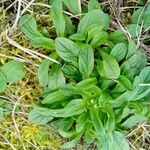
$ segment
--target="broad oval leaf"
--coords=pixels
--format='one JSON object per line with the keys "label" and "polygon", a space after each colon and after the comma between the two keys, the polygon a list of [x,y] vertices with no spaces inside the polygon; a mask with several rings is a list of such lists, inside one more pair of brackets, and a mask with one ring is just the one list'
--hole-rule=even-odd
{"label": "broad oval leaf", "polygon": [[63,0],[64,4],[68,7],[68,9],[76,15],[81,13],[81,2],[78,0]]}
{"label": "broad oval leaf", "polygon": [[89,114],[86,113],[81,114],[77,119],[76,122],[76,131],[79,133],[83,130],[86,124],[87,116]]}
{"label": "broad oval leaf", "polygon": [[49,75],[48,77],[49,67],[50,61],[46,59],[44,59],[41,63],[39,67],[38,74],[38,76],[39,82],[42,87],[46,87],[48,83],[48,81]]}
{"label": "broad oval leaf", "polygon": [[103,60],[103,67],[106,73],[107,77],[107,78],[112,79],[117,79],[120,75],[120,68],[115,58],[114,58],[108,54],[102,51],[99,53],[101,53]]}
{"label": "broad oval leaf", "polygon": [[86,47],[81,48],[80,52],[79,53],[79,61],[78,59],[79,71],[81,72],[83,79],[88,78],[91,74],[94,68],[94,55],[92,47],[91,47],[88,45],[84,46]]}
{"label": "broad oval leaf", "polygon": [[56,0],[52,1],[51,13],[51,17],[52,17],[55,28],[58,36],[64,36],[65,32],[66,24],[65,19],[63,13],[63,9],[62,0]]}
{"label": "broad oval leaf", "polygon": [[132,56],[136,53],[137,47],[134,41],[133,40],[129,40],[128,43],[128,51],[126,57],[126,59],[130,58]]}
{"label": "broad oval leaf", "polygon": [[43,36],[39,31],[38,33],[37,26],[36,22],[33,16],[28,14],[26,15],[25,15],[20,18],[19,25],[21,29],[22,32],[30,39],[34,39],[36,37],[42,37]]}
{"label": "broad oval leaf", "polygon": [[44,110],[38,107],[36,107],[30,111],[28,118],[29,121],[34,124],[44,125],[51,121],[53,118],[52,116],[48,115],[47,115],[42,111]]}
{"label": "broad oval leaf", "polygon": [[24,72],[23,68],[24,64],[22,62],[18,62],[18,61],[13,60],[11,61],[10,61],[1,67],[1,71],[5,74],[7,82],[10,83],[16,82],[17,81],[23,78],[25,73]]}
{"label": "broad oval leaf", "polygon": [[76,79],[77,81],[81,80],[81,75],[79,71],[77,70],[78,69],[71,65],[64,65],[62,68],[63,74],[64,72],[65,77],[70,78]]}
{"label": "broad oval leaf", "polygon": [[110,55],[112,56],[119,62],[124,58],[127,52],[127,48],[126,44],[122,43],[119,43],[115,45],[111,51]]}
{"label": "broad oval leaf", "polygon": [[60,37],[56,39],[55,42],[56,51],[61,58],[68,62],[77,62],[77,58],[80,50],[76,44],[72,41],[66,38],[64,38]]}
{"label": "broad oval leaf", "polygon": [[118,83],[126,89],[131,91],[133,89],[133,85],[130,80],[126,77],[122,75],[121,74],[117,80]]}
{"label": "broad oval leaf", "polygon": [[41,102],[43,104],[51,104],[55,102],[58,102],[68,100],[69,97],[65,95],[60,91],[57,91],[53,92],[47,95]]}
{"label": "broad oval leaf", "polygon": [[78,32],[81,33],[87,34],[88,29],[92,26],[103,26],[104,29],[107,30],[109,26],[110,21],[108,15],[103,12],[103,11],[99,9],[94,9],[96,10],[92,10],[87,13],[86,14],[80,21],[79,25],[78,26]]}
{"label": "broad oval leaf", "polygon": [[123,121],[122,127],[129,128],[130,128],[134,127],[137,123],[141,123],[147,121],[147,117],[141,114],[139,115],[134,115],[130,117],[124,122]]}
{"label": "broad oval leaf", "polygon": [[62,71],[59,67],[55,67],[57,68],[54,68],[50,71],[48,79],[48,86],[51,91],[57,90],[57,89],[65,84],[65,78]]}
{"label": "broad oval leaf", "polygon": [[88,11],[95,10],[96,9],[100,9],[100,3],[96,0],[89,0],[88,5]]}

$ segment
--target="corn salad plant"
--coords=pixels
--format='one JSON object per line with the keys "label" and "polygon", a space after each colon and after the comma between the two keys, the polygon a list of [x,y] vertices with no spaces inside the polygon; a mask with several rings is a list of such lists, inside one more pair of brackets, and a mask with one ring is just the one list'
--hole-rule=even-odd
{"label": "corn salad plant", "polygon": [[[45,124],[57,126],[60,134],[64,137],[69,139],[70,141],[62,145],[62,149],[72,148],[76,146],[79,142],[86,143],[87,149],[92,143],[96,143],[97,150],[129,150],[129,145],[124,135],[134,126],[139,123],[147,121],[150,116],[149,105],[150,87],[142,85],[150,83],[150,66],[146,66],[147,62],[147,58],[143,49],[137,47],[133,39],[128,38],[119,30],[109,31],[110,19],[108,15],[103,12],[96,0],[90,0],[86,9],[83,8],[78,0],[55,0],[50,1],[52,6],[50,14],[56,31],[56,37],[52,37],[47,30],[46,35],[39,29],[33,16],[28,14],[24,15],[20,20],[20,27],[23,32],[31,42],[32,46],[37,47],[41,47],[50,51],[51,52],[50,57],[56,60],[55,62],[44,59],[40,65],[38,73],[39,84],[44,88],[39,102],[29,114],[29,121],[35,124],[45,125]],[[135,31],[135,25],[138,29],[137,21],[141,8],[132,15],[133,23],[127,26],[132,37],[136,37]],[[64,10],[69,10],[75,15],[83,13],[85,14],[79,17],[77,21],[69,18],[64,12]],[[150,9],[149,5],[146,9]],[[147,27],[146,23],[143,27]]]}

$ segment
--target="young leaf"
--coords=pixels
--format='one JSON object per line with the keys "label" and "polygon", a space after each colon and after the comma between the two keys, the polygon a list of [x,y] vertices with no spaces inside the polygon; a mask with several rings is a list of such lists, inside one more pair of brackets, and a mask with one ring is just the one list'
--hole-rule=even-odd
{"label": "young leaf", "polygon": [[36,37],[42,37],[43,36],[39,31],[38,33],[37,26],[36,22],[33,16],[31,15],[27,15],[29,14],[22,16],[19,23],[21,30],[28,38],[32,40],[33,39]]}
{"label": "young leaf", "polygon": [[67,100],[69,97],[65,95],[60,91],[57,91],[53,92],[47,95],[41,102],[43,104],[51,104],[55,102],[59,102]]}
{"label": "young leaf", "polygon": [[126,59],[130,58],[132,56],[136,53],[137,48],[135,42],[133,40],[129,40],[128,43],[128,51],[126,57]]}
{"label": "young leaf", "polygon": [[51,38],[41,37],[34,37],[31,41],[32,46],[36,47],[39,48],[37,47],[42,47],[46,49],[54,50],[55,49],[55,45],[54,40],[50,39]]}
{"label": "young leaf", "polygon": [[108,132],[110,132],[114,131],[115,127],[115,115],[111,106],[110,105],[106,105],[102,107],[102,111],[106,113],[107,114],[107,118],[108,118],[105,126],[105,130]]}
{"label": "young leaf", "polygon": [[103,66],[103,61],[100,60],[96,60],[96,65],[97,63],[96,68],[101,77],[106,77],[107,76]]}
{"label": "young leaf", "polygon": [[48,83],[48,81],[49,75],[48,77],[49,67],[50,61],[46,59],[44,59],[40,65],[39,68],[38,72],[38,76],[39,82],[42,87],[46,87]]}
{"label": "young leaf", "polygon": [[63,37],[65,33],[66,23],[65,24],[65,19],[63,13],[63,11],[62,0],[54,0],[52,3],[51,12],[51,16],[53,20],[54,25],[58,36],[62,36]]}
{"label": "young leaf", "polygon": [[73,24],[71,19],[66,15],[64,15],[66,24],[65,33],[65,35],[70,35],[74,34],[75,30],[75,26]]}
{"label": "young leaf", "polygon": [[81,13],[81,2],[78,0],[63,0],[64,4],[68,7],[68,9],[76,15]]}
{"label": "young leaf", "polygon": [[68,149],[75,147],[78,143],[80,139],[82,136],[83,132],[79,133],[72,141],[66,143],[61,146],[62,149],[67,149],[70,148]]}
{"label": "young leaf", "polygon": [[120,68],[115,58],[114,58],[108,54],[102,51],[99,53],[101,53],[103,60],[103,66],[107,76],[109,79],[117,79],[120,75]]}
{"label": "young leaf", "polygon": [[122,43],[119,43],[115,45],[111,51],[110,55],[112,56],[119,62],[124,58],[127,52],[127,48],[126,44]]}
{"label": "young leaf", "polygon": [[100,3],[96,0],[89,0],[88,5],[88,11],[90,11],[96,9],[100,9]]}
{"label": "young leaf", "polygon": [[94,48],[96,48],[103,44],[105,44],[107,42],[108,36],[107,32],[103,31],[101,31],[101,32],[94,35],[92,41],[91,39],[90,45]]}
{"label": "young leaf", "polygon": [[87,13],[86,14],[81,20],[78,26],[78,32],[81,33],[85,34],[86,35],[88,31],[88,29],[92,26],[101,26],[106,30],[107,30],[110,22],[108,15],[103,12],[99,9],[94,9],[96,10],[92,10]]}
{"label": "young leaf", "polygon": [[79,53],[80,50],[76,44],[70,40],[66,38],[65,38],[60,37],[56,39],[55,42],[56,51],[61,58],[68,62],[77,62],[77,57]]}
{"label": "young leaf", "polygon": [[57,90],[57,89],[65,84],[65,78],[61,70],[62,69],[55,67],[57,68],[52,69],[50,73],[49,72],[48,82],[48,86],[51,91]]}
{"label": "young leaf", "polygon": [[136,124],[141,123],[147,121],[147,117],[146,117],[143,115],[134,115],[132,116],[125,121],[122,125],[123,127],[127,128],[131,128],[135,126]]}
{"label": "young leaf", "polygon": [[95,129],[99,137],[100,136],[104,136],[105,134],[105,130],[101,120],[99,117],[98,110],[97,108],[93,108],[95,109],[91,109],[90,112],[91,119],[93,123]]}
{"label": "young leaf", "polygon": [[80,33],[75,33],[77,34],[74,34],[69,37],[69,39],[79,41],[84,41],[86,38],[84,34]]}
{"label": "young leaf", "polygon": [[115,44],[122,43],[126,43],[127,38],[126,37],[124,33],[118,30],[115,30],[114,32],[110,34],[110,38],[113,43]]}
{"label": "young leaf", "polygon": [[10,83],[16,82],[17,81],[24,77],[23,65],[24,65],[23,63],[13,60],[11,61],[10,61],[1,67],[1,71],[5,74],[7,82]]}
{"label": "young leaf", "polygon": [[20,25],[21,30],[31,41],[32,46],[37,47],[42,47],[48,49],[53,49],[51,50],[55,49],[54,46],[54,40],[53,40],[49,38],[44,37],[37,29],[37,25],[35,20],[33,16],[29,15],[25,15],[23,16],[22,16],[19,23]]}
{"label": "young leaf", "polygon": [[[129,150],[129,145],[125,137],[122,133],[118,131],[115,131],[111,133],[107,133],[105,136],[106,142],[100,144],[102,144],[102,147],[108,147],[105,149],[110,150],[114,150],[112,149],[119,150]],[[105,144],[106,144],[107,145],[103,145]]]}
{"label": "young leaf", "polygon": [[79,55],[79,59],[78,63],[79,67],[79,71],[81,72],[83,79],[88,78],[91,74],[93,70],[94,66],[94,55],[92,47],[88,46],[90,45],[85,45],[87,46],[81,48]]}
{"label": "young leaf", "polygon": [[86,125],[87,115],[87,113],[84,113],[82,114],[77,118],[76,123],[76,131],[79,133],[83,130],[85,125]]}
{"label": "young leaf", "polygon": [[124,76],[122,75],[121,74],[117,80],[118,83],[126,89],[131,91],[133,88],[133,86],[130,80]]}
{"label": "young leaf", "polygon": [[44,110],[40,109],[42,108],[36,107],[30,111],[28,118],[29,121],[34,124],[44,125],[51,121],[53,118],[53,117],[49,115],[45,115],[45,114],[41,112]]}
{"label": "young leaf", "polygon": [[6,78],[4,73],[0,70],[0,93],[4,92],[7,84]]}
{"label": "young leaf", "polygon": [[72,78],[77,80],[77,81],[81,80],[81,75],[79,71],[77,70],[78,69],[71,65],[64,65],[62,69],[62,70],[64,74],[67,78]]}

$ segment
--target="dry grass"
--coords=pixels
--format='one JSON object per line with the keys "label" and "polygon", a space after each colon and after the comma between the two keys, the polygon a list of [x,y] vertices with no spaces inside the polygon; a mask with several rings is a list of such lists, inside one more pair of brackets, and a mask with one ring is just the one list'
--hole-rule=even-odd
{"label": "dry grass", "polygon": [[[50,149],[48,150],[58,149],[63,141],[62,140],[57,133],[54,128],[43,127],[30,124],[27,119],[27,115],[33,105],[39,100],[39,96],[41,89],[39,85],[36,77],[38,66],[42,58],[46,56],[46,52],[40,49],[33,49],[30,45],[25,37],[19,32],[18,27],[18,21],[21,15],[22,15],[26,12],[34,12],[37,16],[39,23],[43,22],[43,18],[47,18],[47,15],[49,11],[49,7],[44,0],[31,0],[30,2],[27,0],[1,0],[0,3],[0,40],[0,63],[1,65],[8,61],[8,59],[14,59],[25,62],[26,66],[25,65],[26,74],[23,80],[20,81],[15,84],[9,86],[4,94],[0,96],[2,98],[8,101],[12,106],[12,110],[8,116],[4,119],[0,120],[0,149],[7,150],[27,150],[36,149],[34,150]],[[131,150],[150,150],[150,125],[147,123],[138,126],[131,131],[127,136],[130,142]],[[136,6],[130,9],[129,1],[125,3],[127,3],[127,7],[123,7],[119,6],[121,11],[121,18],[127,18],[127,15],[130,19],[130,13],[128,13],[128,9],[132,11]],[[27,52],[23,51],[21,48],[14,45],[8,40],[7,36],[15,41],[24,48],[27,48]],[[110,1],[104,1],[102,4],[103,7],[108,6]],[[122,29],[122,24],[126,22],[126,19],[121,22],[118,18],[119,25]],[[68,12],[64,12],[72,17],[76,17]],[[47,24],[51,26],[50,20]],[[133,3],[131,0],[130,3]],[[84,0],[84,4],[86,1]],[[135,3],[138,1],[133,2]]]}

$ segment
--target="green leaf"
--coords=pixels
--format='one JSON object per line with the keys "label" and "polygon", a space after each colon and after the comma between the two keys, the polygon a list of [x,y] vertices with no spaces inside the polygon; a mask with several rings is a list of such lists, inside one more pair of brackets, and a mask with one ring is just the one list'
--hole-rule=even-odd
{"label": "green leaf", "polygon": [[77,131],[73,131],[75,130],[67,132],[65,131],[60,130],[58,131],[61,136],[65,138],[69,138],[75,136],[77,133]]}
{"label": "green leaf", "polygon": [[110,55],[112,56],[119,62],[124,58],[127,52],[127,48],[126,44],[122,43],[119,43],[115,45],[111,51]]}
{"label": "green leaf", "polygon": [[66,24],[65,33],[66,35],[70,35],[74,34],[75,30],[75,27],[72,22],[71,18],[70,18],[66,15],[64,15]]}
{"label": "green leaf", "polygon": [[47,95],[41,102],[43,104],[52,104],[52,103],[64,101],[68,99],[69,97],[65,95],[60,91],[57,91],[53,92]]}
{"label": "green leaf", "polygon": [[39,31],[38,33],[37,26],[36,22],[33,16],[28,14],[23,16],[22,16],[20,20],[19,25],[21,29],[21,30],[28,38],[32,40],[33,39],[36,37],[42,37],[43,36]]}
{"label": "green leaf", "polygon": [[90,110],[90,113],[91,119],[93,123],[95,129],[98,135],[98,136],[102,136],[105,135],[105,130],[101,120],[99,117],[98,109],[96,108],[94,108]]}
{"label": "green leaf", "polygon": [[66,143],[61,146],[62,149],[66,149],[75,147],[78,143],[80,139],[81,138],[83,133],[82,132],[80,133],[71,141]]}
{"label": "green leaf", "polygon": [[63,0],[64,4],[68,7],[68,9],[76,15],[81,13],[81,2],[78,0],[72,0],[74,1],[70,0]]}
{"label": "green leaf", "polygon": [[85,90],[90,88],[88,87],[90,87],[97,84],[97,79],[95,78],[87,78],[89,79],[85,79],[78,83],[77,86],[77,87],[82,88]]}
{"label": "green leaf", "polygon": [[129,145],[125,137],[121,132],[115,131],[111,133],[107,133],[105,136],[104,143],[103,141],[101,142],[100,140],[102,147],[102,149],[105,150],[114,150],[112,149],[119,150],[129,150]]}
{"label": "green leaf", "polygon": [[61,69],[58,67],[54,68],[53,68],[49,74],[48,82],[48,86],[51,91],[57,90],[57,89],[65,84],[65,78],[63,74]]}
{"label": "green leaf", "polygon": [[37,48],[40,47],[47,49],[54,50],[55,49],[55,45],[54,40],[50,39],[51,38],[41,37],[34,37],[31,41],[32,46],[37,47]]}
{"label": "green leaf", "polygon": [[65,77],[70,78],[76,79],[77,81],[81,80],[81,75],[79,71],[77,70],[78,69],[71,65],[64,65],[62,69],[63,73],[64,73]]}
{"label": "green leaf", "polygon": [[96,48],[103,44],[107,43],[108,36],[107,32],[103,31],[100,32],[94,35],[92,41],[91,39],[90,45],[94,48]]}
{"label": "green leaf", "polygon": [[78,33],[71,35],[69,38],[69,39],[79,41],[83,41],[87,38],[83,35],[85,34],[79,33]]}
{"label": "green leaf", "polygon": [[55,0],[52,2],[51,11],[51,16],[53,20],[54,25],[58,36],[64,36],[65,32],[66,24],[65,19],[63,13],[63,9],[62,0]]}
{"label": "green leaf", "polygon": [[61,58],[68,62],[77,62],[77,57],[79,53],[80,50],[76,44],[70,40],[66,38],[65,38],[60,37],[56,39],[55,42],[56,51]]}
{"label": "green leaf", "polygon": [[102,107],[102,111],[106,113],[107,115],[107,120],[105,125],[105,129],[107,132],[111,132],[114,131],[115,127],[115,115],[113,110],[111,106],[106,104],[104,104],[106,105]]}
{"label": "green leaf", "polygon": [[144,51],[142,50],[138,50],[135,54],[123,63],[121,67],[122,75],[126,76],[128,79],[133,80],[136,74],[137,75],[138,75],[142,69],[146,66],[147,62],[147,57]]}
{"label": "green leaf", "polygon": [[84,113],[82,114],[77,118],[76,123],[76,131],[79,133],[83,130],[86,124],[87,117],[87,113]]}
{"label": "green leaf", "polygon": [[108,15],[103,12],[99,9],[94,9],[96,10],[92,10],[87,13],[86,14],[80,21],[78,27],[78,32],[81,33],[85,34],[86,35],[90,27],[95,26],[93,27],[97,26],[101,26],[106,30],[107,30],[110,22]]}
{"label": "green leaf", "polygon": [[144,24],[143,25],[145,29],[149,27],[150,21],[150,13],[149,15],[150,9],[150,5],[146,6],[148,7],[145,6],[140,8],[135,11],[134,12],[132,16],[132,22],[136,24],[140,24],[141,25],[143,21]]}
{"label": "green leaf", "polygon": [[58,114],[58,116],[66,117],[73,116],[80,114],[85,111],[86,111],[85,101],[82,99],[75,99],[71,101],[70,101],[62,111],[61,109],[61,114]]}
{"label": "green leaf", "polygon": [[126,26],[127,28],[127,29],[133,38],[138,37],[138,36],[140,33],[141,27],[139,25],[135,24],[130,24]]}
{"label": "green leaf", "polygon": [[103,66],[103,61],[100,60],[96,60],[96,65],[97,63],[96,68],[101,77],[106,77],[107,76]]}
{"label": "green leaf", "polygon": [[136,53],[137,49],[135,42],[133,40],[129,40],[128,43],[128,51],[126,56],[126,60],[127,59],[131,57]]}
{"label": "green leaf", "polygon": [[130,91],[133,89],[133,86],[130,80],[124,76],[122,75],[121,74],[117,80],[118,83],[126,89]]}
{"label": "green leaf", "polygon": [[115,58],[114,58],[108,54],[102,51],[99,53],[101,53],[103,60],[103,66],[107,76],[107,78],[112,79],[117,79],[120,75],[120,68]]}
{"label": "green leaf", "polygon": [[95,27],[92,26],[92,27],[88,29],[88,37],[86,41],[87,43],[91,41],[93,39],[95,35],[98,36],[101,31],[102,33],[103,27],[104,26],[95,26],[97,27],[93,26]]}
{"label": "green leaf", "polygon": [[0,70],[0,93],[4,92],[7,85],[7,83],[6,78],[4,73]]}
{"label": "green leaf", "polygon": [[85,45],[87,46],[82,47],[79,54],[79,61],[78,59],[79,71],[81,72],[83,79],[88,78],[91,74],[94,68],[94,55],[92,47],[88,46],[90,45]]}
{"label": "green leaf", "polygon": [[110,39],[112,40],[114,44],[122,43],[126,43],[127,38],[126,37],[124,33],[118,30],[115,30],[114,32],[110,34]]}
{"label": "green leaf", "polygon": [[96,0],[89,0],[88,5],[88,11],[90,11],[96,9],[100,9],[100,3]]}
{"label": "green leaf", "polygon": [[48,81],[49,75],[48,77],[49,67],[50,61],[46,59],[42,60],[41,64],[40,64],[38,72],[38,76],[39,82],[42,87],[46,87],[48,85]]}
{"label": "green leaf", "polygon": [[42,112],[40,111],[44,111],[43,110],[37,107],[34,108],[34,109],[30,111],[28,118],[29,121],[34,124],[44,125],[51,121],[53,118],[52,116],[48,115],[46,115]]}
{"label": "green leaf", "polygon": [[147,121],[147,117],[144,117],[146,116],[139,114],[141,115],[134,115],[130,117],[124,122],[123,122],[122,126],[126,128],[131,128],[138,124],[139,123],[141,123]]}
{"label": "green leaf", "polygon": [[27,15],[29,14],[22,16],[19,23],[21,30],[31,41],[32,46],[37,47],[42,47],[47,49],[51,49],[53,50],[55,49],[54,44],[54,40],[53,40],[49,38],[44,37],[37,29],[37,25],[35,20],[33,16],[31,15]]}
{"label": "green leaf", "polygon": [[20,62],[13,60],[11,61],[10,61],[1,67],[1,71],[5,74],[7,82],[10,83],[16,82],[17,81],[23,78],[24,77],[24,73],[23,68],[24,64]]}
{"label": "green leaf", "polygon": [[[135,88],[131,94],[131,98],[134,98],[135,100],[139,100],[149,95],[150,93],[150,89],[149,85],[150,81],[150,67],[149,66],[145,67],[140,73],[139,76],[136,77],[134,81],[134,84]],[[145,84],[146,85],[141,85],[141,84]]]}
{"label": "green leaf", "polygon": [[84,139],[87,144],[91,144],[94,140],[95,138],[95,134],[93,130],[89,128],[87,128],[89,129],[85,131],[85,135]]}

